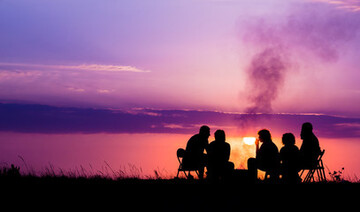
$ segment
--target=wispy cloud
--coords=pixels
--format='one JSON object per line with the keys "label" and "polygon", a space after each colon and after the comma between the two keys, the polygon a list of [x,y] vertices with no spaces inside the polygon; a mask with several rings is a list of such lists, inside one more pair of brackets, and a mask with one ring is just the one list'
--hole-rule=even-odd
{"label": "wispy cloud", "polygon": [[22,78],[27,77],[25,78],[32,77],[36,77],[41,75],[41,72],[39,71],[17,71],[1,70],[0,68],[0,80],[6,80],[14,78]]}
{"label": "wispy cloud", "polygon": [[92,64],[70,65],[58,65],[38,64],[16,63],[12,63],[0,62],[0,66],[5,67],[19,68],[26,69],[42,69],[61,70],[65,70],[86,71],[97,71],[118,72],[132,72],[143,73],[150,72],[149,70],[145,70],[132,66],[114,65]]}
{"label": "wispy cloud", "polygon": [[96,89],[97,93],[110,93],[111,91],[112,90],[104,89],[97,89],[97,91]]}
{"label": "wispy cloud", "polygon": [[314,2],[321,2],[331,4],[336,6],[336,8],[341,9],[347,10],[353,12],[360,12],[360,0],[311,0]]}
{"label": "wispy cloud", "polygon": [[79,92],[83,92],[86,90],[82,88],[80,88],[68,87],[69,92],[70,91]]}

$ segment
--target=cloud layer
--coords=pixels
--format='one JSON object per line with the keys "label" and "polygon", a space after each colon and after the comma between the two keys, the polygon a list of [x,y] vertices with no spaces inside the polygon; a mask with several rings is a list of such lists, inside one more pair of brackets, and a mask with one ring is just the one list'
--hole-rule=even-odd
{"label": "cloud layer", "polygon": [[245,114],[227,113],[207,111],[173,110],[136,109],[129,111],[110,109],[73,108],[67,107],[55,107],[43,105],[25,104],[12,104],[0,103],[0,131],[7,132],[50,133],[185,133],[187,134],[196,133],[201,125],[206,124],[210,126],[213,130],[218,129],[223,129],[228,132],[237,133],[245,133],[251,131],[255,133],[262,128],[268,128],[273,132],[279,134],[287,132],[293,132],[297,135],[302,123],[307,122],[312,122],[317,134],[322,137],[333,138],[360,137],[360,119],[354,119],[315,114]]}

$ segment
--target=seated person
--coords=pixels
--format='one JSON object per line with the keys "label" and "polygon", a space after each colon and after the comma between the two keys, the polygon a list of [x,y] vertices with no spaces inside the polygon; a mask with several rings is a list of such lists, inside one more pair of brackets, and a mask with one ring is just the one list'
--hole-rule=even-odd
{"label": "seated person", "polygon": [[311,123],[307,122],[302,125],[301,136],[301,140],[302,138],[303,142],[300,148],[301,163],[301,167],[307,169],[314,167],[316,165],[317,159],[321,151],[320,148],[318,138],[314,135],[313,131],[313,127]]}
{"label": "seated person", "polygon": [[296,183],[301,181],[301,180],[298,174],[300,165],[299,166],[300,152],[298,148],[295,144],[295,136],[291,133],[285,133],[282,138],[282,142],[285,146],[281,148],[280,153],[281,168],[282,178],[283,181],[289,183]]}
{"label": "seated person", "polygon": [[[266,174],[270,175],[270,179],[273,180],[278,180],[279,174],[279,168],[280,164],[278,148],[277,147],[273,142],[271,138],[271,135],[269,131],[265,129],[258,131],[259,138],[255,141],[256,147],[256,158],[250,158],[248,161],[248,168],[250,175],[251,176],[256,179],[257,177],[257,169],[259,169],[266,172]],[[259,148],[259,142],[260,142],[264,143]]]}
{"label": "seated person", "polygon": [[204,150],[206,150],[208,145],[208,139],[210,135],[210,129],[209,127],[204,125],[200,128],[199,133],[191,137],[187,143],[185,157],[184,155],[183,162],[183,167],[187,169],[191,169],[198,170],[199,172],[199,178],[202,179],[203,177],[204,172],[204,168],[206,164],[206,155],[204,154]]}
{"label": "seated person", "polygon": [[225,132],[222,130],[217,130],[214,135],[215,137],[215,141],[214,141],[209,144],[207,152],[208,152],[208,163],[207,167],[208,173],[208,178],[214,180],[218,180],[226,178],[231,176],[231,174],[234,169],[234,164],[231,162],[229,162],[230,153],[231,149],[230,145],[225,141]]}

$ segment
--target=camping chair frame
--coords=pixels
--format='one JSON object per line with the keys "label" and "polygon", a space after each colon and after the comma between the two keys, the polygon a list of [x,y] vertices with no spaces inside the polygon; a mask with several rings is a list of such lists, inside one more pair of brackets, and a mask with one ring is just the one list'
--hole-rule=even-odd
{"label": "camping chair frame", "polygon": [[315,180],[314,176],[315,172],[316,172],[318,179],[319,182],[326,182],[326,178],[322,158],[325,152],[325,150],[322,150],[320,153],[316,162],[316,164],[313,168],[307,169],[303,169],[300,174],[300,178],[303,175],[305,170],[309,170],[303,181],[303,182],[308,183],[312,181],[315,182]]}
{"label": "camping chair frame", "polygon": [[183,172],[187,179],[191,179],[192,177],[193,176],[189,173],[192,171],[194,171],[197,175],[199,178],[199,174],[200,174],[198,169],[193,169],[187,168],[183,166],[183,159],[186,153],[186,151],[184,149],[180,148],[177,151],[177,158],[179,162],[178,172],[177,173],[176,178],[178,178],[180,172]]}

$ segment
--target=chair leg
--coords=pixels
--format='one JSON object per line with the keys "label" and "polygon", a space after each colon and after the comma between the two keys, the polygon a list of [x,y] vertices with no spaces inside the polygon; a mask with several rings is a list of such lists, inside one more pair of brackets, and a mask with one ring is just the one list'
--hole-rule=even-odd
{"label": "chair leg", "polygon": [[320,174],[322,175],[323,181],[327,182],[325,181],[328,181],[326,179],[323,163],[321,159],[319,163],[320,163]]}
{"label": "chair leg", "polygon": [[301,178],[305,170],[303,170],[305,169],[301,170],[299,177],[300,176]]}
{"label": "chair leg", "polygon": [[181,173],[182,171],[187,179],[187,176],[186,171],[182,170],[178,170],[177,176],[177,178],[180,173],[180,171]]}
{"label": "chair leg", "polygon": [[307,174],[306,174],[304,179],[303,182],[307,183],[308,181],[309,176],[310,172],[310,169]]}
{"label": "chair leg", "polygon": [[320,170],[318,169],[316,169],[317,179],[318,177],[318,182],[322,182],[322,177],[320,173]]}
{"label": "chair leg", "polygon": [[319,169],[318,172],[318,174],[320,177],[321,182],[324,182],[325,181],[324,177],[322,173],[322,169]]}
{"label": "chair leg", "polygon": [[311,180],[315,180],[314,179],[313,175],[315,170],[314,169],[310,169],[307,174],[304,180],[304,182],[311,182]]}
{"label": "chair leg", "polygon": [[197,175],[200,180],[200,174],[198,170],[195,171],[195,172]]}
{"label": "chair leg", "polygon": [[322,172],[325,183],[327,181],[324,169],[322,169]]}
{"label": "chair leg", "polygon": [[314,168],[313,170],[311,170],[310,174],[310,178],[309,182],[313,181],[314,183],[315,181],[314,176],[315,172]]}
{"label": "chair leg", "polygon": [[188,171],[187,175],[187,179],[192,179],[193,178],[191,174],[191,171]]}
{"label": "chair leg", "polygon": [[322,168],[321,167],[318,171],[319,181],[322,182],[326,182],[326,178],[324,169]]}
{"label": "chair leg", "polygon": [[311,176],[311,170],[309,170],[306,176],[305,181],[306,182],[310,182]]}

